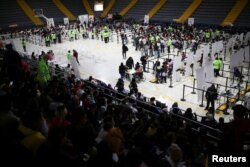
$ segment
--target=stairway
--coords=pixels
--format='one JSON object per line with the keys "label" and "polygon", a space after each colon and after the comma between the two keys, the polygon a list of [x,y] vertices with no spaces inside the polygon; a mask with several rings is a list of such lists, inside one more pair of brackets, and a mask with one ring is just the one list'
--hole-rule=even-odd
{"label": "stairway", "polygon": [[[91,7],[88,1],[89,0],[82,0],[83,6],[84,6],[86,10],[88,15],[94,15],[94,14],[93,10],[94,6]],[[92,9],[92,7],[93,7],[93,8]]]}
{"label": "stairway", "polygon": [[186,21],[195,11],[200,5],[202,1],[203,0],[194,0],[190,5],[180,17],[179,16],[178,22],[182,23],[186,22]]}
{"label": "stairway", "polygon": [[149,18],[151,18],[164,6],[167,1],[168,0],[161,0],[148,12],[147,16],[148,14]]}
{"label": "stairway", "polygon": [[111,10],[110,13],[114,14],[118,14],[121,10],[122,12],[122,8],[123,9],[132,1],[130,0],[124,0],[120,1],[122,0],[117,0],[115,4]]}
{"label": "stairway", "polygon": [[184,0],[186,1],[180,0],[167,0],[166,4],[150,19],[152,20],[159,21],[172,22],[174,18],[175,19],[179,18],[184,12],[192,2],[192,0]]}
{"label": "stairway", "polygon": [[234,23],[235,26],[246,27],[250,27],[250,20],[249,22],[250,18],[250,11],[249,13],[250,9],[250,4],[249,2],[243,11],[242,11]]}
{"label": "stairway", "polygon": [[107,6],[104,6],[104,10],[101,15],[102,18],[106,17],[114,5],[115,5],[116,1],[117,0],[110,0],[110,1]]}
{"label": "stairway", "polygon": [[151,10],[154,6],[156,4],[155,1],[149,0],[138,0],[138,1],[132,9],[128,11],[128,13],[124,16],[128,18],[133,18],[139,20],[143,20],[145,15],[147,15],[147,12]]}
{"label": "stairway", "polygon": [[73,15],[77,17],[77,16],[85,14],[87,14],[87,12],[85,8],[83,7],[82,0],[72,0],[74,1],[70,0],[61,0],[62,3],[71,11]]}
{"label": "stairway", "polygon": [[228,14],[221,24],[221,26],[227,26],[233,24],[237,18],[246,6],[248,4],[248,0],[237,0],[237,1],[234,6]]}
{"label": "stairway", "polygon": [[64,6],[64,4],[60,1],[62,0],[52,0],[53,2],[64,15],[68,18],[69,18],[70,21],[75,21],[76,19],[76,17],[68,10],[66,6]]}

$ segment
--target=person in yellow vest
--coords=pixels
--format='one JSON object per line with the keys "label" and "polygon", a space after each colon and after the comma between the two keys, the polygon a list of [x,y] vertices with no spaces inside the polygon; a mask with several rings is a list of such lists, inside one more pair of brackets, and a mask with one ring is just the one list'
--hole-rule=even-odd
{"label": "person in yellow vest", "polygon": [[221,61],[217,58],[215,58],[215,60],[213,62],[214,73],[215,77],[220,76],[219,73],[219,71],[221,67]]}
{"label": "person in yellow vest", "polygon": [[170,52],[170,48],[172,44],[172,42],[171,38],[169,38],[166,43],[167,43],[167,48],[169,54]]}
{"label": "person in yellow vest", "polygon": [[56,38],[56,33],[54,32],[52,33],[51,34],[51,38],[54,44],[56,44],[57,36]]}
{"label": "person in yellow vest", "polygon": [[71,58],[72,60],[73,55],[69,49],[66,55],[68,63],[69,65],[70,63]]}
{"label": "person in yellow vest", "polygon": [[207,33],[206,31],[205,36],[206,42],[209,42],[210,41],[210,37],[211,35],[209,30],[207,30]]}
{"label": "person in yellow vest", "polygon": [[50,45],[50,35],[47,35],[45,38],[45,43],[46,47],[49,47]]}

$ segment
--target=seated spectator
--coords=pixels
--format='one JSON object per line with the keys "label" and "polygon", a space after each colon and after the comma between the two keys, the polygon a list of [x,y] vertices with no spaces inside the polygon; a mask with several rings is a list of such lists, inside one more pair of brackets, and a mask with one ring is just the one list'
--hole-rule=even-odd
{"label": "seated spectator", "polygon": [[123,92],[124,90],[124,82],[121,78],[117,80],[119,81],[117,82],[115,87],[117,88],[118,92]]}
{"label": "seated spectator", "polygon": [[175,114],[179,114],[182,115],[181,109],[178,107],[178,103],[176,102],[174,102],[171,109],[171,112]]}
{"label": "seated spectator", "polygon": [[51,165],[56,166],[58,165],[62,167],[72,166],[76,166],[77,160],[76,162],[77,158],[76,153],[74,153],[73,148],[71,141],[67,138],[67,133],[65,128],[55,126],[50,129],[49,133],[48,138],[44,144],[39,148],[36,159],[37,159],[38,165],[39,166],[47,166]]}
{"label": "seated spectator", "polygon": [[[243,151],[243,147],[245,136],[249,131],[250,127],[250,123],[249,119],[244,119],[244,116],[246,112],[246,108],[242,105],[238,104],[232,107],[233,111],[234,120],[228,124],[228,127],[226,133],[227,136],[225,138],[226,141],[224,141],[225,143],[225,148],[228,150],[226,151],[230,151],[234,153],[240,153]],[[226,146],[231,146],[230,148]]]}
{"label": "seated spectator", "polygon": [[187,108],[183,116],[190,119],[195,119],[195,117],[193,113],[191,108]]}
{"label": "seated spectator", "polygon": [[55,112],[55,117],[52,119],[50,127],[51,126],[58,126],[66,128],[66,127],[70,125],[70,123],[66,118],[67,114],[68,116],[68,111],[64,104],[60,103],[59,103],[57,107],[56,114]]}

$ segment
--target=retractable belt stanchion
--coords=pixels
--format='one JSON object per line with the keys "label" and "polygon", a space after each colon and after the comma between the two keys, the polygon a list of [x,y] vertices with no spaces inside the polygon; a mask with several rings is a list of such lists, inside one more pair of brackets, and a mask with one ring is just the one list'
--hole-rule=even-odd
{"label": "retractable belt stanchion", "polygon": [[192,71],[191,75],[193,78],[194,74],[194,70],[193,66],[191,67]]}
{"label": "retractable belt stanchion", "polygon": [[192,90],[191,94],[196,94],[195,89],[195,83],[196,79],[194,77],[193,86],[193,92]]}
{"label": "retractable belt stanchion", "polygon": [[183,85],[183,95],[181,101],[186,101],[184,95],[185,97],[185,86],[187,85]]}
{"label": "retractable belt stanchion", "polygon": [[173,88],[172,83],[172,74],[170,77],[170,83],[169,88]]}
{"label": "retractable belt stanchion", "polygon": [[202,100],[200,105],[198,106],[203,107],[204,107],[203,103],[204,99],[204,92],[206,91],[202,90]]}

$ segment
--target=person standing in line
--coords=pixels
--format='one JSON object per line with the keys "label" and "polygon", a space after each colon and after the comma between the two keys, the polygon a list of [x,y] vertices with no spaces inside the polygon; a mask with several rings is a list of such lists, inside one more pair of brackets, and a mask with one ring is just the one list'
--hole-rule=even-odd
{"label": "person standing in line", "polygon": [[126,70],[126,68],[122,62],[119,67],[119,73],[121,77],[122,80],[125,76]]}
{"label": "person standing in line", "polygon": [[207,90],[205,96],[207,100],[207,104],[205,110],[208,110],[211,102],[211,107],[212,107],[214,111],[215,107],[215,103],[214,103],[217,97],[218,93],[217,94],[217,89],[216,89],[214,84],[212,84]]}
{"label": "person standing in line", "polygon": [[215,60],[213,62],[214,73],[215,77],[220,76],[219,71],[221,67],[221,61],[217,58],[215,58]]}
{"label": "person standing in line", "polygon": [[122,50],[123,59],[126,59],[126,52],[128,51],[128,47],[124,44],[123,43]]}
{"label": "person standing in line", "polygon": [[72,55],[70,50],[69,49],[66,55],[68,63],[69,66],[70,64],[70,60],[72,59]]}
{"label": "person standing in line", "polygon": [[22,39],[22,44],[21,42],[24,52],[26,52],[26,43],[25,39]]}
{"label": "person standing in line", "polygon": [[78,58],[78,53],[74,48],[73,51],[73,56],[76,60],[78,64],[79,66],[80,64]]}
{"label": "person standing in line", "polygon": [[143,66],[143,71],[146,72],[146,66],[148,57],[145,55],[140,58],[142,66]]}

